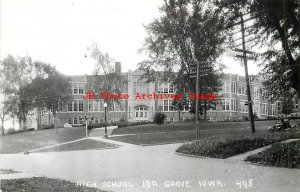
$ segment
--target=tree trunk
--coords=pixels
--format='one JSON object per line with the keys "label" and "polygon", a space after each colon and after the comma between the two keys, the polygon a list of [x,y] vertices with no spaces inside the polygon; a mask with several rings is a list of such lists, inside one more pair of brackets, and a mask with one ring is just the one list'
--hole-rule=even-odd
{"label": "tree trunk", "polygon": [[207,103],[208,102],[204,101],[204,121],[206,121],[207,115]]}
{"label": "tree trunk", "polygon": [[4,136],[4,119],[5,118],[1,119],[1,136]]}
{"label": "tree trunk", "polygon": [[19,119],[19,129],[22,130],[23,130],[23,123],[20,117],[19,117],[18,121]]}
{"label": "tree trunk", "polygon": [[281,40],[282,46],[284,50],[286,56],[286,58],[287,56],[289,67],[290,65],[293,71],[291,82],[292,80],[292,86],[297,92],[299,97],[300,93],[300,83],[299,85],[300,79],[300,64],[296,62],[291,52],[290,47],[288,43],[287,35],[287,31],[284,30],[283,27],[281,27],[279,19],[274,15],[273,16],[275,21],[274,22],[275,26]]}

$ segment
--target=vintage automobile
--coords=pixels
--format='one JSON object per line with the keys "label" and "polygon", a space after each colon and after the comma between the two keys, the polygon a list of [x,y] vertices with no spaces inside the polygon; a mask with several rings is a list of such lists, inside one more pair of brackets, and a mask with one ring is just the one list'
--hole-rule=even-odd
{"label": "vintage automobile", "polygon": [[276,124],[271,127],[268,128],[268,132],[272,132],[272,133],[276,131],[295,131],[299,130],[297,125],[291,125],[290,123],[290,119],[288,118],[282,118],[278,120]]}

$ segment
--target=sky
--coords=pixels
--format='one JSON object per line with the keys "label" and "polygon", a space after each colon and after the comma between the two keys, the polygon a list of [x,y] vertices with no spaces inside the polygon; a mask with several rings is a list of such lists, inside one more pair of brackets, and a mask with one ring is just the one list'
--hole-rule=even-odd
{"label": "sky", "polygon": [[[114,60],[122,62],[122,71],[124,72],[137,69],[137,63],[147,58],[143,55],[138,55],[138,49],[142,48],[146,32],[144,26],[150,23],[159,16],[159,6],[163,4],[163,0],[0,0],[0,60],[10,54],[16,57],[29,55],[35,60],[43,61],[52,64],[62,73],[68,75],[76,75],[91,74],[95,62],[84,55],[88,55],[87,47],[95,43],[99,45],[102,52],[108,53]],[[224,72],[244,75],[245,73],[240,61],[236,61],[225,53],[217,60],[227,66]],[[257,74],[259,70],[254,63],[249,63],[249,74]]]}

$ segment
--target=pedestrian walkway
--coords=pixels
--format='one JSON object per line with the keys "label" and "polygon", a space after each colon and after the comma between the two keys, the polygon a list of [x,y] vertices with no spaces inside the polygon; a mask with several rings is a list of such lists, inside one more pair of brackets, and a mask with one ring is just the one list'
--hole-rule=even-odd
{"label": "pedestrian walkway", "polygon": [[126,147],[131,146],[139,146],[137,145],[136,145],[128,143],[117,141],[112,140],[104,138],[105,137],[89,137],[87,138],[92,139],[98,141],[109,143],[114,144],[120,146],[128,146]]}
{"label": "pedestrian walkway", "polygon": [[[92,137],[99,137],[104,136],[105,132],[105,127],[100,127],[102,128],[94,128],[90,130],[89,131],[89,136]],[[118,128],[118,126],[108,126],[107,129],[107,135],[111,135],[114,129]]]}
{"label": "pedestrian walkway", "polygon": [[[121,147],[114,149],[74,151],[63,152],[35,153],[31,153],[27,155],[21,154],[4,154],[0,155],[0,168],[18,170],[23,172],[27,172],[52,178],[58,178],[80,183],[95,182],[97,188],[108,191],[121,192],[162,192],[170,192],[189,191],[194,192],[225,191],[271,191],[280,192],[285,191],[294,192],[298,192],[300,187],[300,169],[291,169],[259,166],[245,163],[229,163],[218,159],[206,158],[193,158],[174,154],[174,152],[181,144],[168,144],[170,145]],[[243,185],[238,185],[239,182],[243,182]]]}

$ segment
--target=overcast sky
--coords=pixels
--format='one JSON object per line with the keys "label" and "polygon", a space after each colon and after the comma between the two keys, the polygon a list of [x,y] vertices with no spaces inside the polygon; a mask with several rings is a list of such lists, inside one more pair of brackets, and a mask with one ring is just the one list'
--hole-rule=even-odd
{"label": "overcast sky", "polygon": [[[1,4],[0,19],[1,19],[0,42],[0,54],[1,60],[10,53],[14,56],[22,56],[29,55],[35,60],[41,60],[49,63],[55,66],[61,72],[68,75],[77,75],[90,74],[94,65],[93,61],[84,57],[87,53],[87,47],[94,43],[99,44],[102,51],[109,53],[112,58],[122,63],[122,71],[135,70],[137,67],[137,63],[146,58],[138,54],[137,50],[142,47],[143,41],[146,34],[145,30],[143,26],[149,23],[160,14],[158,8],[163,2],[163,0],[0,0]],[[224,72],[236,73],[244,75],[244,68],[237,62],[225,55],[218,60],[228,67]],[[258,69],[255,65],[250,63],[249,66],[249,73],[254,74],[258,73]]]}

